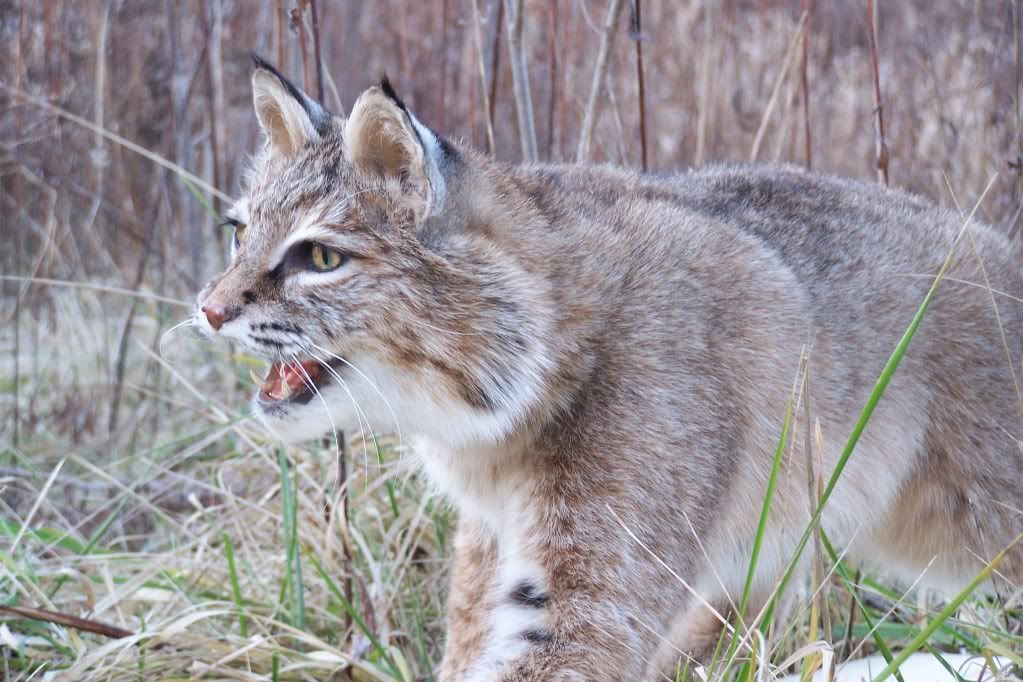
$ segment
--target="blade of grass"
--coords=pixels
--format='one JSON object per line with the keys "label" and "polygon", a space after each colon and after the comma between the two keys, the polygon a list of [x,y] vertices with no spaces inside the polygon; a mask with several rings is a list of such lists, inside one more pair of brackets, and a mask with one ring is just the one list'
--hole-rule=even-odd
{"label": "blade of grass", "polygon": [[[781,432],[773,459],[757,529],[753,544],[751,556],[737,613],[736,631],[732,635],[727,653],[726,660],[731,660],[734,655],[740,639],[739,634],[743,621],[748,603],[756,568],[766,532],[771,507],[790,429],[793,412],[793,401],[790,397],[787,404]],[[711,659],[717,659],[717,649]],[[722,643],[719,638],[718,647]]]}
{"label": "blade of grass", "polygon": [[[388,498],[391,510],[397,520],[400,513],[396,497],[394,484],[391,479],[387,479],[384,483]],[[375,431],[371,436],[374,447],[378,465],[383,466],[384,462],[381,448]]]}
{"label": "blade of grass", "polygon": [[[821,529],[821,542],[842,582],[843,586],[849,594],[858,608],[872,636],[877,647],[887,664],[891,664],[893,660],[892,654],[883,637],[876,630],[874,622],[867,609],[862,602],[843,562],[839,559],[838,555],[823,529]],[[906,682],[897,668],[894,673],[899,682]]]}
{"label": "blade of grass", "polygon": [[286,585],[291,597],[291,613],[294,625],[301,630],[305,629],[304,591],[302,583],[300,560],[298,553],[298,538],[295,493],[288,465],[286,449],[281,446],[279,454],[284,539],[287,550],[285,573]]}
{"label": "blade of grass", "polygon": [[210,203],[195,184],[187,177],[183,175],[180,178],[188,191],[203,207],[209,216],[215,220],[220,220],[220,215]]}
{"label": "blade of grass", "polygon": [[[967,682],[945,659],[930,643],[926,642],[924,644],[925,647],[939,663],[949,674],[955,682]],[[898,675],[898,671],[896,671],[896,675]]]}
{"label": "blade of grass", "polygon": [[229,575],[232,591],[232,595],[238,612],[239,628],[240,633],[243,638],[248,638],[247,620],[245,615],[244,608],[237,571],[232,541],[229,535],[223,532],[223,540],[225,556],[228,564]]}
{"label": "blade of grass", "polygon": [[358,611],[345,597],[341,590],[315,557],[311,554],[306,555],[330,592],[352,619],[353,622],[369,640],[372,647],[386,664],[395,679],[402,679],[396,664],[371,629],[369,629]]}

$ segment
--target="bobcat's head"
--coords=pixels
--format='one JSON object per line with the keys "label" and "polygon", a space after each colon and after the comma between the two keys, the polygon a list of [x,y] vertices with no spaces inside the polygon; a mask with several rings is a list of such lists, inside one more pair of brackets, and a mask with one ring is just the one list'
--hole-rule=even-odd
{"label": "bobcat's head", "polygon": [[313,438],[335,429],[418,432],[455,444],[498,439],[516,426],[539,399],[552,362],[544,345],[546,292],[502,236],[510,217],[496,178],[507,171],[469,149],[457,148],[414,118],[387,81],[362,93],[347,118],[332,114],[257,57],[252,82],[255,111],[266,140],[252,161],[237,203],[224,214],[235,229],[231,264],[199,294],[194,322],[211,335],[229,338],[245,350],[271,363],[252,404],[256,415],[274,432],[286,440]]}

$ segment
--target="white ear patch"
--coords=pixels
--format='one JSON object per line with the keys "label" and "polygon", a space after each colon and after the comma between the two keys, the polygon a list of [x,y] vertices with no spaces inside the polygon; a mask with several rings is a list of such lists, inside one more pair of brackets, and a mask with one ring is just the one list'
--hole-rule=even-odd
{"label": "white ear patch", "polygon": [[436,135],[427,127],[421,124],[409,111],[408,116],[420,138],[424,151],[424,164],[433,192],[433,211],[438,212],[442,210],[446,192],[446,185],[439,165],[443,155],[440,143]]}
{"label": "white ear patch", "polygon": [[346,122],[344,137],[348,155],[354,165],[365,173],[378,175],[386,179],[395,179],[407,176],[424,181],[429,191],[427,213],[436,213],[442,207],[445,195],[445,182],[439,166],[444,153],[436,135],[420,122],[401,104],[378,87],[373,87],[363,93],[356,102]]}

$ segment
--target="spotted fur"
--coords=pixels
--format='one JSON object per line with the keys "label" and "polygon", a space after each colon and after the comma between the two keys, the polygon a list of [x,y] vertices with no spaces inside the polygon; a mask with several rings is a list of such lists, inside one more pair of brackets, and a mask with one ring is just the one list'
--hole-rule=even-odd
{"label": "spotted fur", "polygon": [[[417,120],[387,85],[364,92],[347,120],[330,114],[261,63],[253,80],[256,108],[267,140],[252,162],[234,218],[248,226],[232,263],[198,298],[237,310],[218,332],[266,359],[343,357],[321,400],[257,412],[269,428],[289,439],[313,438],[332,428],[399,429],[414,447],[427,475],[459,511],[443,680],[637,680],[671,670],[682,654],[704,660],[720,626],[709,607],[725,614],[741,590],[770,464],[804,349],[808,350],[810,410],[822,433],[822,449],[802,453],[806,426],[798,410],[791,455],[785,457],[753,588],[761,604],[808,523],[807,477],[828,477],[872,387],[963,225],[962,217],[905,193],[783,166],[725,166],[678,174],[643,174],[607,166],[506,165],[444,139]],[[861,560],[939,585],[961,586],[1023,527],[1021,420],[1023,408],[1009,367],[1021,367],[1023,277],[1018,256],[1002,235],[975,223],[832,496],[822,522],[832,540]],[[312,239],[351,256],[332,272],[312,272],[286,255]],[[1016,587],[1023,578],[1023,554],[1016,547],[999,570]]]}

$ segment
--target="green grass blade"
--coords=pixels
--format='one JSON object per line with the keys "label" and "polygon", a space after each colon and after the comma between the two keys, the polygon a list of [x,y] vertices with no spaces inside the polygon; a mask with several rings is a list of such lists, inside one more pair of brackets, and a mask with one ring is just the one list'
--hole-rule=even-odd
{"label": "green grass blade", "polygon": [[358,611],[348,600],[317,559],[311,554],[306,555],[330,592],[350,617],[355,625],[369,640],[372,647],[386,664],[391,674],[398,680],[402,679],[398,666],[378,639],[373,631],[369,629]]}
{"label": "green grass blade", "polygon": [[185,186],[187,191],[201,204],[206,212],[215,220],[219,220],[220,218],[217,212],[206,198],[202,192],[189,178],[184,175],[178,175],[179,178]]}
{"label": "green grass blade", "polygon": [[739,642],[742,625],[748,603],[756,568],[766,532],[774,494],[786,445],[788,441],[793,411],[793,402],[791,398],[787,404],[781,432],[773,459],[757,529],[753,544],[751,555],[737,614],[736,630],[732,637],[726,657],[726,661],[731,661]]}
{"label": "green grass blade", "polygon": [[293,484],[288,465],[286,449],[282,447],[279,452],[284,540],[286,549],[285,579],[291,596],[291,612],[294,625],[301,630],[305,630],[304,588],[303,590],[300,559],[298,551],[298,536],[296,502],[297,480]]}
{"label": "green grass blade", "polygon": [[[891,651],[881,634],[875,629],[875,624],[866,607],[860,599],[844,564],[839,558],[823,529],[821,529],[821,543],[825,549],[842,582],[843,586],[850,595],[859,609],[861,616],[871,632],[874,642],[887,664],[891,664],[894,658]],[[896,667],[894,674],[899,682],[905,682],[900,672]]]}
{"label": "green grass blade", "polygon": [[229,575],[232,590],[232,594],[238,613],[240,635],[244,638],[248,638],[248,634],[247,621],[244,610],[244,606],[240,588],[232,542],[230,536],[225,532],[223,536],[224,551],[228,565]]}
{"label": "green grass blade", "polygon": [[[389,477],[384,483],[388,497],[392,513],[396,519],[400,517],[400,512],[396,497],[394,483]],[[380,445],[378,441],[377,435],[374,431],[371,435],[378,464],[383,466],[384,462]]]}
{"label": "green grass blade", "polygon": [[[925,641],[924,646],[947,672],[955,682],[967,682],[945,659],[930,643],[926,642]],[[895,673],[897,677],[899,673],[896,671]]]}

